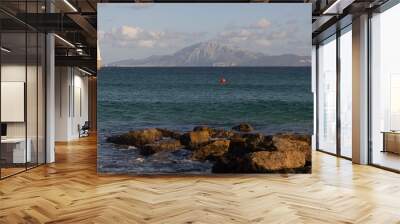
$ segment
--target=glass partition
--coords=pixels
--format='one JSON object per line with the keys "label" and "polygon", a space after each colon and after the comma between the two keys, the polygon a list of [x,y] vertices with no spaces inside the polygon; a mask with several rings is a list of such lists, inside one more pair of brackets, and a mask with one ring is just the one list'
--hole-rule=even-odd
{"label": "glass partition", "polygon": [[37,161],[39,165],[45,163],[46,154],[45,147],[45,109],[46,89],[45,91],[46,86],[45,81],[46,81],[45,74],[46,56],[45,47],[46,43],[45,34],[41,33],[38,33],[38,62],[37,67],[38,71],[37,78],[37,116],[38,114],[37,121]]}
{"label": "glass partition", "polygon": [[341,31],[340,42],[340,102],[340,145],[340,151],[341,155],[348,158],[352,158],[352,31],[351,25]]}
{"label": "glass partition", "polygon": [[26,95],[26,80],[27,69],[26,62],[27,58],[26,37],[26,32],[14,32],[6,33],[2,32],[1,37],[2,54],[1,61],[1,127],[2,125],[1,148],[2,166],[1,175],[4,177],[26,170],[26,162],[30,162],[31,156],[31,151],[27,150],[26,133],[26,107],[25,103]]}
{"label": "glass partition", "polygon": [[374,15],[371,20],[372,47],[371,52],[372,63],[370,108],[371,130],[370,129],[372,143],[371,154],[371,162],[376,165],[396,170],[400,170],[400,80],[400,66],[398,54],[400,51],[400,34],[397,29],[400,18],[400,5],[397,5],[380,14]]}
{"label": "glass partition", "polygon": [[337,76],[336,69],[336,36],[334,35],[319,45],[318,52],[318,115],[318,149],[324,151],[331,153],[336,153],[336,83]]}
{"label": "glass partition", "polygon": [[[0,99],[1,103],[0,108],[1,133],[0,156],[0,177],[1,179],[37,166],[37,165],[45,163],[45,57],[46,59],[45,46],[46,42],[45,35],[24,23],[0,12],[0,45],[1,49],[0,66],[0,89],[1,95]],[[6,7],[12,8],[18,6],[18,12],[22,13],[24,12],[35,13],[40,12],[44,9],[38,6],[44,5],[42,1],[33,1],[28,3],[20,1],[18,4],[10,4]],[[5,6],[3,1],[0,6]]]}
{"label": "glass partition", "polygon": [[29,155],[30,159],[27,164],[27,168],[33,167],[37,165],[38,153],[37,154],[38,144],[37,138],[38,126],[38,107],[37,109],[38,101],[37,103],[38,93],[37,83],[38,75],[38,65],[37,67],[38,59],[38,51],[37,47],[38,43],[38,36],[36,32],[27,32],[27,51],[28,55],[27,59],[27,72],[26,76],[27,80],[26,85],[26,100],[27,122],[27,151],[30,151]]}

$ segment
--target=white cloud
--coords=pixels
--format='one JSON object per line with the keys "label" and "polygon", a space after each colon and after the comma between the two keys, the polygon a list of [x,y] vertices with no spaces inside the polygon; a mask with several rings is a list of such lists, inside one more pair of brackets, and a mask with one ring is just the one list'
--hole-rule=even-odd
{"label": "white cloud", "polygon": [[[255,52],[260,52],[268,54],[276,54],[282,52],[301,52],[306,51],[299,47],[304,46],[304,42],[298,43],[293,43],[292,35],[297,35],[296,24],[285,24],[283,28],[281,23],[273,24],[266,18],[261,18],[251,23],[244,25],[231,25],[217,33],[211,39],[219,42],[223,44]],[[170,30],[148,30],[138,26],[129,25],[125,25],[120,27],[115,28],[110,31],[106,32],[100,30],[98,34],[101,44],[107,44],[112,47],[131,49],[141,55],[164,54],[170,54],[182,48],[208,39],[208,34],[204,32],[193,33],[185,32],[181,32]]]}
{"label": "white cloud", "polygon": [[258,43],[261,45],[265,46],[270,44],[270,40],[266,39],[269,36],[270,32],[268,28],[271,26],[271,22],[265,18],[260,18],[257,22],[243,26],[231,26],[226,30],[220,33],[218,39],[225,41],[229,43],[233,43],[240,44],[240,42],[245,42],[250,41]]}
{"label": "white cloud", "polygon": [[201,37],[205,33],[188,33],[180,32],[168,31],[146,30],[140,27],[124,25],[120,27],[112,29],[110,32],[106,32],[100,31],[101,35],[100,40],[105,43],[109,43],[115,46],[123,47],[150,48],[166,48],[174,46],[176,47],[180,47],[192,42]]}
{"label": "white cloud", "polygon": [[271,38],[276,39],[284,39],[288,37],[287,32],[285,31],[277,31],[279,32],[274,32],[271,34]]}
{"label": "white cloud", "polygon": [[130,40],[136,39],[139,35],[143,33],[143,29],[139,28],[140,27],[123,26],[119,28],[118,28],[116,32],[122,36],[124,38]]}
{"label": "white cloud", "polygon": [[147,48],[151,48],[155,46],[155,41],[153,40],[142,40],[138,42],[138,46],[139,46]]}
{"label": "white cloud", "polygon": [[256,25],[257,25],[258,28],[264,29],[268,28],[271,24],[271,22],[265,18],[263,18],[259,20]]}
{"label": "white cloud", "polygon": [[231,25],[224,30],[219,33],[215,39],[221,43],[226,44],[248,50],[256,52],[263,52],[268,54],[271,52],[279,52],[283,49],[290,52],[294,45],[290,42],[292,38],[290,36],[288,30],[295,30],[293,26],[289,24],[286,25],[284,30],[279,24],[272,24],[267,18],[261,18],[255,22],[245,25],[239,26]]}
{"label": "white cloud", "polygon": [[256,42],[256,43],[263,46],[270,46],[271,45],[271,41],[267,39],[259,39],[254,41]]}
{"label": "white cloud", "polygon": [[164,35],[165,37],[165,32],[155,31],[150,31],[149,34],[152,38],[157,39],[161,39]]}

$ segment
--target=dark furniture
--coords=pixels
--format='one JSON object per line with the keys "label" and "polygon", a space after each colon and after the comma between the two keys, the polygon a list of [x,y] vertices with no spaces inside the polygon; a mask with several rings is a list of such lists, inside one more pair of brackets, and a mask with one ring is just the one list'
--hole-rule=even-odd
{"label": "dark furniture", "polygon": [[7,136],[7,124],[5,123],[1,123],[1,136]]}
{"label": "dark furniture", "polygon": [[83,137],[87,137],[89,135],[89,131],[90,127],[89,121],[85,121],[84,125],[82,126],[78,125],[79,137],[79,138]]}
{"label": "dark furniture", "polygon": [[400,131],[384,131],[383,133],[382,131],[383,137],[383,148],[382,152],[389,152],[393,153],[400,154]]}

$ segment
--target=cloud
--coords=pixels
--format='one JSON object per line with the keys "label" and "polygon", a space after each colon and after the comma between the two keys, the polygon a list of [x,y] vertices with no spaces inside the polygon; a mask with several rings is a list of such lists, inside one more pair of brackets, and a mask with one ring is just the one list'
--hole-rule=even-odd
{"label": "cloud", "polygon": [[271,41],[267,39],[259,39],[255,41],[257,44],[264,46],[270,46],[271,45]]}
{"label": "cloud", "polygon": [[[271,22],[265,18],[260,18],[257,22],[250,24],[242,26],[240,26],[230,25],[226,30],[221,32],[219,35],[220,38],[227,38],[227,42],[228,41],[238,42],[239,40],[246,41],[254,39],[256,39],[260,36],[264,36],[269,33],[269,29],[267,29],[271,26]],[[264,44],[267,41],[263,41]]]}
{"label": "cloud", "polygon": [[138,42],[138,46],[139,46],[147,48],[153,48],[155,45],[155,41],[153,40],[141,40]]}
{"label": "cloud", "polygon": [[125,25],[117,28],[114,28],[108,32],[99,31],[99,36],[100,40],[104,43],[108,43],[118,47],[148,48],[158,48],[179,47],[183,46],[196,40],[205,35],[205,33],[188,33],[182,32],[168,31],[146,30],[140,27]]}
{"label": "cloud", "polygon": [[307,38],[298,39],[305,36],[301,28],[300,30],[297,24],[283,24],[278,21],[273,23],[266,18],[262,17],[252,23],[241,25],[230,24],[216,33],[213,37],[208,35],[212,33],[200,32],[182,32],[171,30],[152,30],[133,25],[125,25],[106,31],[99,30],[98,35],[101,45],[105,44],[112,48],[123,48],[127,51],[134,52],[140,58],[155,54],[170,54],[184,47],[206,40],[213,40],[225,45],[229,45],[236,48],[273,55],[285,53],[297,53],[302,55],[309,51],[303,46],[311,46],[310,42]]}
{"label": "cloud", "polygon": [[146,3],[136,2],[138,3],[135,3],[131,4],[131,8],[136,10],[145,9],[149,8],[154,6],[155,4],[150,2]]}
{"label": "cloud", "polygon": [[277,32],[272,32],[270,36],[270,38],[275,40],[282,39],[286,39],[288,36],[286,31],[275,31]]}
{"label": "cloud", "polygon": [[140,34],[143,34],[143,29],[139,28],[140,27],[123,26],[119,28],[118,28],[116,32],[120,34],[122,37],[123,38],[129,40],[133,40],[139,37]]}
{"label": "cloud", "polygon": [[268,28],[271,24],[271,22],[265,18],[263,18],[259,20],[256,25],[257,25],[258,28],[264,29]]}
{"label": "cloud", "polygon": [[245,25],[240,26],[232,24],[219,33],[215,40],[221,43],[257,52],[263,52],[268,54],[270,52],[279,52],[279,49],[284,49],[290,52],[290,48],[296,47],[291,42],[293,38],[289,35],[289,30],[297,34],[296,30],[297,30],[295,26],[287,24],[283,27],[279,24],[273,24],[266,18],[261,18],[255,22]]}

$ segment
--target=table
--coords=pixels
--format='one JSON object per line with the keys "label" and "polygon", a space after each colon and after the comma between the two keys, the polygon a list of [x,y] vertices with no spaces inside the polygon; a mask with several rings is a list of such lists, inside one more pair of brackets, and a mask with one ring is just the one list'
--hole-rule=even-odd
{"label": "table", "polygon": [[[18,164],[18,163],[22,163],[31,162],[31,143],[32,145],[31,139],[19,138],[4,138],[6,139],[1,139],[2,151],[2,157],[4,158],[6,157],[7,162]],[[25,140],[27,140],[27,146],[25,151],[25,149]],[[3,156],[3,153],[7,155],[7,154],[10,156]]]}
{"label": "table", "polygon": [[382,152],[390,152],[398,154],[400,154],[400,131],[384,131],[380,133],[383,133],[383,148]]}

